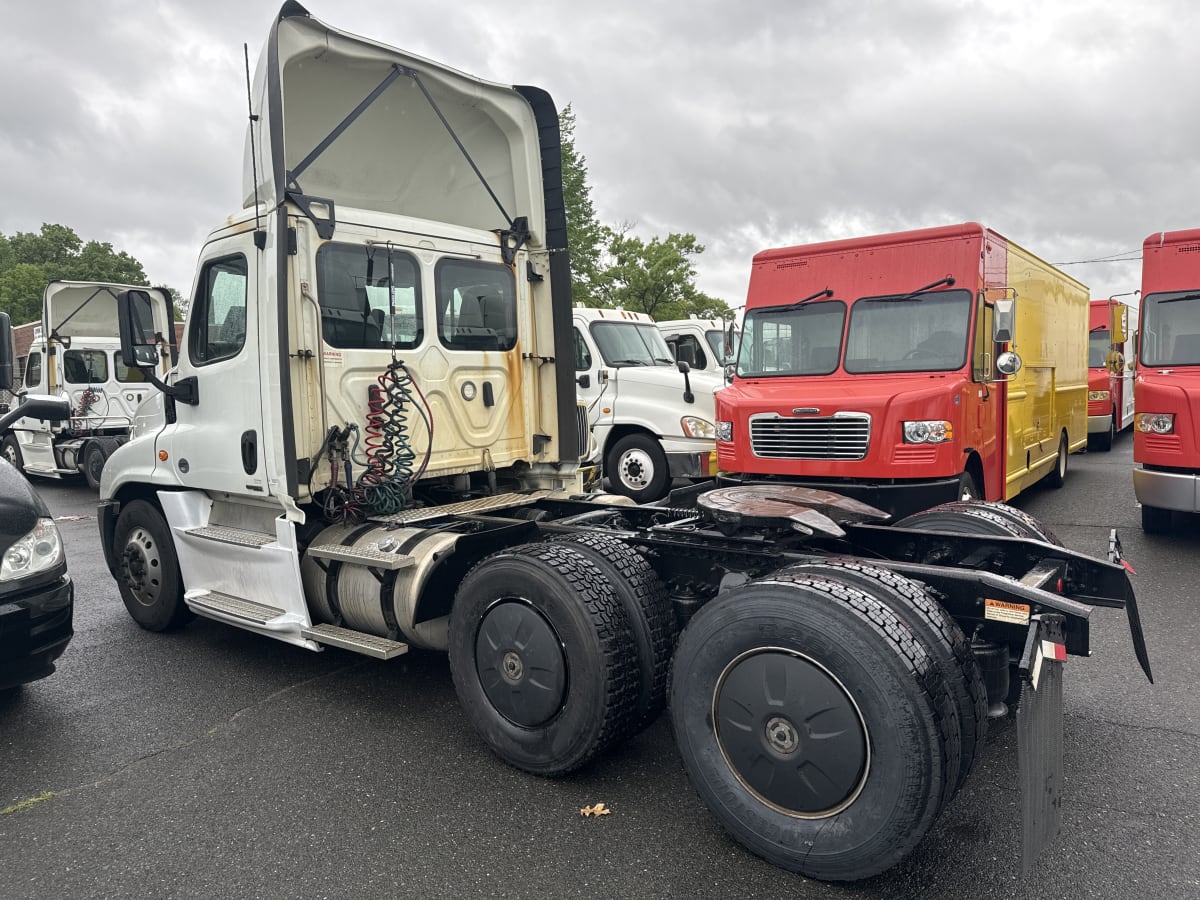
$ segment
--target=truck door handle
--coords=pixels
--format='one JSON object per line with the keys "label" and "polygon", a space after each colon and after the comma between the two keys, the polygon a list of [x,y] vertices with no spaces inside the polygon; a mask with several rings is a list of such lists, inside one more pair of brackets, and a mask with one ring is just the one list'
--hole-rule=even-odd
{"label": "truck door handle", "polygon": [[257,466],[257,435],[255,430],[248,430],[241,435],[241,450],[242,462],[244,470],[247,475],[252,475],[256,472]]}

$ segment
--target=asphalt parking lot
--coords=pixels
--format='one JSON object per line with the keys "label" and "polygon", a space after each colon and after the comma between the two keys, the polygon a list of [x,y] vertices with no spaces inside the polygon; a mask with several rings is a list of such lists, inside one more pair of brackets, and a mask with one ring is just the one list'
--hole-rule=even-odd
{"label": "asphalt parking lot", "polygon": [[[1016,736],[1014,727],[993,729],[982,764],[914,855],[883,876],[851,885],[824,885],[772,868],[726,837],[686,781],[666,718],[580,774],[551,782],[506,768],[476,738],[459,711],[445,657],[418,651],[386,664],[334,649],[315,654],[202,619],[169,636],[143,632],[129,618],[100,556],[92,492],[84,485],[34,482],[60,522],[77,588],[76,634],[55,675],[0,701],[0,896],[9,897],[582,897],[1112,898],[1200,896],[1200,630],[1200,524],[1180,517],[1172,535],[1143,536],[1132,490],[1132,440],[1126,433],[1110,452],[1073,456],[1064,489],[1035,488],[1016,504],[1045,521],[1068,546],[1101,555],[1114,525],[1133,567],[1156,683],[1148,685],[1136,663],[1122,611],[1099,610],[1093,620],[1093,659],[1068,659],[1066,675],[1066,776],[1060,836],[1027,879],[1020,876]],[[600,801],[613,811],[604,818],[582,818],[580,808]]]}

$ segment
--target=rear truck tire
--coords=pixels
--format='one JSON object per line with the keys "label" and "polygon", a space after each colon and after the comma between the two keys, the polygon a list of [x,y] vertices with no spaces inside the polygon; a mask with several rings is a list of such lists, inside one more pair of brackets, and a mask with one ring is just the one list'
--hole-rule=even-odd
{"label": "rear truck tire", "polygon": [[1055,465],[1051,472],[1046,477],[1047,483],[1053,488],[1058,489],[1064,485],[1068,465],[1067,461],[1069,453],[1067,436],[1064,432],[1060,439]]}
{"label": "rear truck tire", "polygon": [[632,630],[639,672],[639,691],[630,733],[638,733],[652,723],[665,708],[671,656],[677,634],[677,627],[673,607],[663,584],[647,559],[633,548],[616,537],[599,533],[579,533],[556,539],[556,543],[565,543],[581,551],[603,571],[623,608]]}
{"label": "rear truck tire", "polygon": [[832,559],[826,562],[789,566],[779,573],[822,577],[855,587],[884,604],[919,638],[936,663],[953,699],[959,724],[960,753],[956,779],[948,778],[948,800],[962,787],[971,773],[986,739],[988,703],[986,687],[980,667],[967,638],[959,626],[922,584],[892,571],[855,560]]}
{"label": "rear truck tire", "polygon": [[512,766],[538,775],[553,776],[576,770],[627,735],[636,712],[639,690],[639,671],[631,630],[624,609],[607,577],[585,550],[562,543],[534,543],[502,550],[480,561],[463,579],[451,609],[449,625],[449,660],[455,689],[468,721],[495,754]]}
{"label": "rear truck tire", "polygon": [[99,490],[102,471],[108,455],[100,443],[90,443],[84,455],[83,466],[83,473],[89,486],[95,490]]}
{"label": "rear truck tire", "polygon": [[0,451],[5,459],[17,469],[23,472],[23,459],[16,436],[12,434],[4,435],[3,441],[0,444]]}
{"label": "rear truck tire", "polygon": [[115,529],[114,544],[117,561],[119,590],[129,614],[142,628],[157,632],[177,628],[192,620],[194,615],[183,600],[184,589],[169,527],[158,508],[145,500],[134,500],[125,505],[120,512]]}
{"label": "rear truck tire", "polygon": [[700,609],[683,631],[674,659],[670,707],[675,736],[688,775],[705,803],[736,840],[771,864],[821,880],[861,879],[885,871],[909,854],[935,822],[946,790],[947,756],[957,756],[958,723],[941,720],[946,687],[921,640],[882,602],[844,583],[777,573],[725,593]]}
{"label": "rear truck tire", "polygon": [[[896,523],[897,527],[916,528],[922,530],[940,530],[961,533],[988,535],[992,534],[1031,538],[1062,547],[1062,542],[1053,531],[1039,520],[1020,509],[1001,502],[979,500],[975,501],[953,501],[913,514]],[[1011,526],[1010,529],[995,523],[996,516]]]}
{"label": "rear truck tire", "polygon": [[624,435],[614,443],[607,456],[605,468],[612,492],[629,497],[639,504],[650,502],[665,496],[670,485],[669,463],[661,446],[653,437],[639,433]]}
{"label": "rear truck tire", "polygon": [[1115,411],[1110,417],[1109,431],[1092,435],[1092,446],[1096,449],[1104,452],[1111,451],[1116,432],[1115,421]]}
{"label": "rear truck tire", "polygon": [[1141,519],[1143,532],[1147,534],[1163,534],[1170,530],[1172,522],[1171,510],[1143,504],[1141,508]]}

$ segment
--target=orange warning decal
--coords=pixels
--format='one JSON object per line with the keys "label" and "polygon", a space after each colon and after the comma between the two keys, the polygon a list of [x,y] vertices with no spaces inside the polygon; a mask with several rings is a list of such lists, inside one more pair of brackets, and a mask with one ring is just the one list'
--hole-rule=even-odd
{"label": "orange warning decal", "polygon": [[1029,605],[1014,603],[998,600],[985,598],[985,619],[1007,622],[1012,624],[1027,625],[1030,620],[1031,609]]}

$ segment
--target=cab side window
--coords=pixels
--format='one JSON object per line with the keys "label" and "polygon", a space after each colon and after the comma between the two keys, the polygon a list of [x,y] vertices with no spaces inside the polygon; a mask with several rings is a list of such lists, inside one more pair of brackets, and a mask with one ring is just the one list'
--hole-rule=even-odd
{"label": "cab side window", "polygon": [[206,365],[237,356],[245,346],[246,338],[248,269],[245,256],[237,255],[209,262],[203,268],[189,317],[191,321],[188,345],[190,359],[194,365]]}
{"label": "cab side window", "polygon": [[704,369],[708,368],[707,357],[700,341],[693,335],[678,335],[671,340],[671,348],[677,361],[684,361],[693,369]]}
{"label": "cab side window", "polygon": [[589,371],[592,366],[592,357],[584,339],[577,328],[574,331],[575,367],[577,371]]}
{"label": "cab side window", "polygon": [[42,355],[40,351],[31,351],[27,361],[24,383],[24,388],[32,388],[40,383],[42,375]]}

